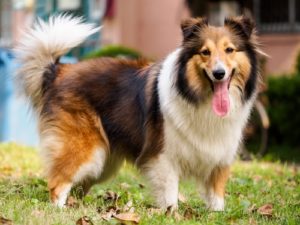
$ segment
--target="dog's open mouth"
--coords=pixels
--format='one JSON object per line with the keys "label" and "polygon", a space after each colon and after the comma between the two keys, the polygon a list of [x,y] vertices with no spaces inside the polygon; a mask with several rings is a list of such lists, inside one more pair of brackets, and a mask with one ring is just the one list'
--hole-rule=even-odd
{"label": "dog's open mouth", "polygon": [[227,80],[221,81],[211,81],[211,79],[209,79],[208,75],[206,74],[208,79],[210,80],[211,84],[213,91],[212,106],[214,113],[218,116],[222,117],[227,115],[230,109],[230,103],[229,92],[230,82],[232,77],[234,73],[234,70],[233,70],[231,75]]}
{"label": "dog's open mouth", "polygon": [[213,82],[213,86],[214,88],[213,92],[212,105],[213,110],[216,115],[221,117],[226,116],[230,109],[229,89],[229,87],[230,79],[226,79],[228,80],[217,82]]}

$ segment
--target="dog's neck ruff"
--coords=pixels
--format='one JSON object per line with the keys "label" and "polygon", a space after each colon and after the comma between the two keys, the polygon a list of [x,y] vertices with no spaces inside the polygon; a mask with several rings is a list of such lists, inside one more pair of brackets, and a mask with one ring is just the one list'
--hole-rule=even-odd
{"label": "dog's neck ruff", "polygon": [[[212,168],[220,164],[229,165],[234,159],[237,149],[242,137],[242,131],[247,121],[254,98],[248,101],[244,104],[241,103],[239,98],[232,94],[233,90],[230,89],[228,94],[231,104],[230,110],[225,117],[219,117],[213,111],[212,106],[213,96],[208,96],[196,105],[189,102],[180,95],[175,85],[177,72],[176,63],[181,52],[181,49],[177,49],[167,57],[163,63],[159,78],[158,89],[161,108],[164,120],[165,145],[165,151],[169,151],[176,158],[185,157],[191,167],[202,164],[203,167]],[[197,171],[197,168],[191,168],[191,171]]]}

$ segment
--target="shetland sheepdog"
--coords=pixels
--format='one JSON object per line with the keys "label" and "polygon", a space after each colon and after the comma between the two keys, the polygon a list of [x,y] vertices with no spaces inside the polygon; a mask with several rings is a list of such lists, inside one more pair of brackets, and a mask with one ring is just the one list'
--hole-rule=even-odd
{"label": "shetland sheepdog", "polygon": [[179,180],[192,177],[199,187],[199,194],[211,210],[219,211],[224,209],[224,201],[225,185],[230,173],[230,166],[234,160],[239,144],[242,139],[242,132],[256,97],[259,82],[258,59],[260,52],[256,40],[254,23],[246,17],[226,18],[222,27],[210,26],[205,18],[192,18],[181,22],[182,44],[162,61],[152,63],[145,60],[133,60],[106,58],[91,59],[74,64],[60,64],[58,58],[99,30],[89,23],[84,23],[82,19],[65,15],[50,18],[48,22],[38,20],[32,28],[28,30],[16,48],[16,57],[21,65],[16,79],[21,89],[28,98],[38,117],[40,138],[51,201],[58,206],[64,206],[71,187],[81,186],[85,195],[93,184],[106,180],[118,171],[124,160],[133,162],[148,180],[157,204],[160,208],[177,207]]}

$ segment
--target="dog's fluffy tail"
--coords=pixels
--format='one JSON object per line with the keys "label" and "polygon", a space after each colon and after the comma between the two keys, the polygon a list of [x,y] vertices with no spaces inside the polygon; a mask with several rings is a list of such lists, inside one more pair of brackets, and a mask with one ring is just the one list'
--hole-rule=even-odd
{"label": "dog's fluffy tail", "polygon": [[[84,41],[89,36],[100,30],[100,28],[95,28],[94,24],[84,23],[82,17],[73,17],[69,15],[60,15],[58,16],[49,18],[49,22],[45,22],[40,19],[38,19],[31,29],[26,32],[15,50],[16,58],[21,66],[16,75],[16,80],[18,87],[30,100],[32,104],[35,108],[40,106],[43,90],[43,84],[46,72],[50,67],[56,63],[59,57],[67,53],[71,48],[75,47]],[[53,73],[51,80],[54,81],[56,75]]]}

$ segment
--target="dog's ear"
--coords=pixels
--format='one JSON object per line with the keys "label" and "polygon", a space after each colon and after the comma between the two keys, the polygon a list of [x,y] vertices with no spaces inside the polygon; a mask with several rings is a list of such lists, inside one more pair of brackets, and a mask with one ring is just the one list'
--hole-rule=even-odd
{"label": "dog's ear", "polygon": [[181,24],[181,28],[183,35],[184,40],[188,40],[196,36],[199,31],[205,26],[208,26],[208,20],[205,18],[191,18],[184,20]]}
{"label": "dog's ear", "polygon": [[226,18],[224,22],[225,26],[226,27],[227,27],[237,35],[246,40],[249,40],[254,31],[255,25],[254,21],[253,20],[249,18],[244,16],[242,16],[238,17]]}

